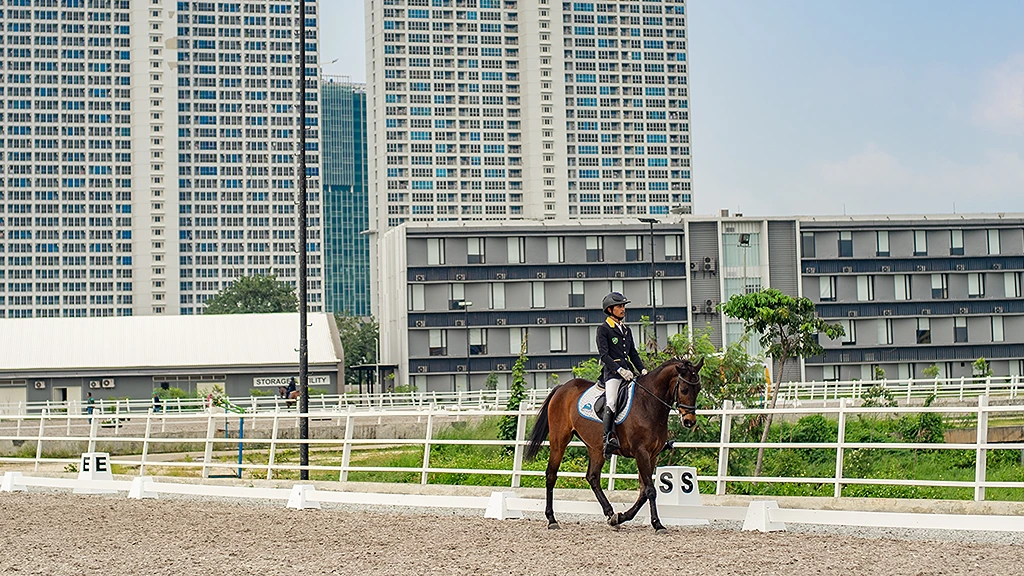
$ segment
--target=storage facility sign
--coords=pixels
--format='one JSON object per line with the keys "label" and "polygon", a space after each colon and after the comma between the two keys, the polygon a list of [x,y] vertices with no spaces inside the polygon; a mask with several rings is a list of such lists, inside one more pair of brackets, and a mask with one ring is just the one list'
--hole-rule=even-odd
{"label": "storage facility sign", "polygon": [[[295,378],[296,386],[298,383],[298,375],[294,376],[264,377],[253,377],[253,383],[255,387],[288,387],[290,379]],[[330,385],[330,377],[327,375],[308,375],[308,386],[325,386]]]}

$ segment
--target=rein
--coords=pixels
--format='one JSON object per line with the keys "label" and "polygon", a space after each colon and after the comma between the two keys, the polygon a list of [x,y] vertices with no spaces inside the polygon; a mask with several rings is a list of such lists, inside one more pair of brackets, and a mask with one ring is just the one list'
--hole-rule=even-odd
{"label": "rein", "polygon": [[[695,405],[680,404],[677,399],[672,405],[666,402],[658,396],[640,384],[639,379],[635,379],[636,386],[651,396],[659,402],[671,410],[685,410],[685,414],[695,413],[697,408]],[[678,374],[674,379],[676,383],[674,390],[678,391],[678,383],[681,381],[692,386],[697,383],[683,378]],[[678,393],[672,396],[678,397]]]}

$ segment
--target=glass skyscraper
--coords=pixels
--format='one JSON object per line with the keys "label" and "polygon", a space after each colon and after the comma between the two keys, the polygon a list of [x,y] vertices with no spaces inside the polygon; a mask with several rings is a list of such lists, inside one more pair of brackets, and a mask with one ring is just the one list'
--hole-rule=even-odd
{"label": "glass skyscraper", "polygon": [[366,100],[365,85],[352,83],[345,77],[323,77],[321,84],[323,130],[324,204],[325,304],[327,311],[363,316],[370,315],[370,290],[369,243],[366,231],[369,225],[368,194],[366,167]]}

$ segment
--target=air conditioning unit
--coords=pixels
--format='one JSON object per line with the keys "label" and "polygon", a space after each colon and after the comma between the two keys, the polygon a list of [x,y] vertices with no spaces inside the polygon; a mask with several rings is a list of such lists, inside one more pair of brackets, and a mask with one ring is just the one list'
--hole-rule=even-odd
{"label": "air conditioning unit", "polygon": [[858,311],[854,310],[850,310],[849,312],[848,310],[848,317],[857,317],[858,315]]}
{"label": "air conditioning unit", "polygon": [[575,316],[575,323],[578,324],[585,324],[586,322],[586,318],[581,316],[577,316],[576,318]]}
{"label": "air conditioning unit", "polygon": [[703,259],[703,263],[706,265],[711,264],[712,262],[712,258],[710,257],[704,257]]}
{"label": "air conditioning unit", "polygon": [[504,318],[497,318],[496,321],[496,325],[501,326],[507,325],[506,324],[507,320]]}
{"label": "air conditioning unit", "polygon": [[498,280],[505,280],[507,277],[506,273],[502,272],[499,272],[495,274],[495,279]]}
{"label": "air conditioning unit", "polygon": [[698,263],[696,262],[690,262],[689,267],[690,265],[690,270],[693,271],[697,269],[698,265]]}
{"label": "air conditioning unit", "polygon": [[547,370],[548,368],[548,363],[538,362],[535,367],[539,370]]}
{"label": "air conditioning unit", "polygon": [[457,326],[465,326],[465,320],[461,319],[456,319],[454,325]]}
{"label": "air conditioning unit", "polygon": [[918,265],[915,267],[916,271],[921,272],[927,271],[927,266],[923,265]]}
{"label": "air conditioning unit", "polygon": [[101,387],[104,388],[113,388],[115,387],[115,383],[114,379],[110,378],[106,378],[108,379],[102,379],[101,382]]}
{"label": "air conditioning unit", "polygon": [[969,308],[965,307],[959,307],[958,310],[958,314],[968,314],[969,312]]}
{"label": "air conditioning unit", "polygon": [[421,274],[416,274],[414,277],[415,281],[420,282],[426,281],[425,275]]}
{"label": "air conditioning unit", "polygon": [[1001,270],[1003,267],[1001,263],[993,263],[992,265],[992,269],[995,270]]}
{"label": "air conditioning unit", "polygon": [[415,327],[420,328],[426,327],[425,326],[425,321],[423,320],[416,320],[414,323]]}
{"label": "air conditioning unit", "polygon": [[882,315],[885,316],[892,316],[893,314],[893,310],[889,309],[883,309],[882,311]]}
{"label": "air conditioning unit", "polygon": [[655,270],[655,272],[654,276],[657,277],[664,277],[665,275],[665,271],[663,270]]}
{"label": "air conditioning unit", "polygon": [[845,273],[851,273],[853,272],[853,268],[849,266],[843,266],[842,268],[842,272]]}
{"label": "air conditioning unit", "polygon": [[713,306],[707,305],[709,306],[705,306],[705,314],[714,314],[715,312],[715,307]]}
{"label": "air conditioning unit", "polygon": [[457,274],[459,273],[455,274],[455,280],[458,281],[464,281],[465,279],[465,274]]}
{"label": "air conditioning unit", "polygon": [[697,313],[699,310],[699,306],[695,304],[693,305],[691,305],[691,312],[693,313]]}
{"label": "air conditioning unit", "polygon": [[923,315],[930,315],[931,313],[931,309],[927,308],[922,308],[920,312]]}
{"label": "air conditioning unit", "polygon": [[547,319],[542,317],[538,317],[536,320],[536,324],[541,325],[546,325],[547,323]]}
{"label": "air conditioning unit", "polygon": [[959,264],[956,264],[955,266],[955,270],[960,271],[964,271],[965,269],[965,264],[961,264],[963,263]]}
{"label": "air conditioning unit", "polygon": [[101,388],[101,382],[98,380],[93,380],[89,381],[89,388],[92,389],[97,389]]}
{"label": "air conditioning unit", "polygon": [[46,385],[45,381],[35,381],[34,384],[34,388],[38,390],[45,389]]}
{"label": "air conditioning unit", "polygon": [[538,279],[546,279],[547,275],[546,272],[537,272],[535,276]]}
{"label": "air conditioning unit", "polygon": [[713,271],[714,268],[712,263],[708,261],[709,259],[706,258],[704,263],[703,266],[704,271]]}
{"label": "air conditioning unit", "polygon": [[582,271],[578,271],[577,273],[576,271],[576,278],[586,278],[586,272]]}
{"label": "air conditioning unit", "polygon": [[711,307],[714,305],[714,301],[710,299],[706,299],[708,300],[705,300],[705,306],[707,307]]}
{"label": "air conditioning unit", "polygon": [[625,278],[626,276],[625,272],[623,271],[615,271],[614,273],[614,277],[617,278]]}
{"label": "air conditioning unit", "polygon": [[805,267],[805,273],[810,274],[816,273],[816,268],[814,267]]}
{"label": "air conditioning unit", "polygon": [[882,265],[880,268],[881,272],[891,272],[892,270],[890,265]]}
{"label": "air conditioning unit", "polygon": [[459,372],[466,372],[466,366],[464,365],[457,365],[456,367],[456,371]]}
{"label": "air conditioning unit", "polygon": [[999,314],[1003,313],[1004,312],[1004,308],[1001,306],[996,306],[993,308],[993,312]]}
{"label": "air conditioning unit", "polygon": [[419,373],[424,373],[428,372],[428,366],[424,365],[418,365],[416,368],[416,372]]}
{"label": "air conditioning unit", "polygon": [[496,364],[494,368],[498,371],[505,371],[509,368],[507,368],[507,364]]}

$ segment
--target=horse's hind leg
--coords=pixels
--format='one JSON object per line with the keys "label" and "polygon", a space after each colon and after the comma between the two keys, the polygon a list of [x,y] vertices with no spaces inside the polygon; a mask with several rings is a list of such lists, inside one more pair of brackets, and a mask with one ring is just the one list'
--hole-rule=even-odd
{"label": "horse's hind leg", "polygon": [[550,426],[549,443],[550,452],[548,464],[545,475],[546,481],[546,496],[545,515],[549,523],[548,528],[553,529],[561,528],[554,517],[553,506],[553,490],[556,484],[558,471],[567,446],[571,438],[572,433],[571,429],[565,432],[559,429],[556,433],[555,426]]}
{"label": "horse's hind leg", "polygon": [[658,517],[655,503],[656,489],[651,479],[653,472],[652,456],[644,451],[639,451],[636,455],[636,461],[641,484],[640,494],[636,502],[627,510],[617,515],[616,520],[620,523],[632,520],[645,503],[649,501],[651,510],[652,524],[659,532],[664,530]]}
{"label": "horse's hind leg", "polygon": [[609,524],[615,525],[618,523],[612,521],[614,518],[614,511],[608,499],[601,488],[601,473],[605,460],[601,445],[595,448],[588,447],[588,469],[586,475],[586,480],[590,485],[605,515],[609,520]]}

